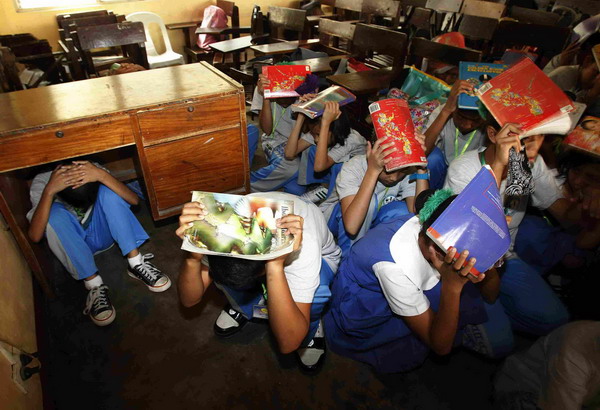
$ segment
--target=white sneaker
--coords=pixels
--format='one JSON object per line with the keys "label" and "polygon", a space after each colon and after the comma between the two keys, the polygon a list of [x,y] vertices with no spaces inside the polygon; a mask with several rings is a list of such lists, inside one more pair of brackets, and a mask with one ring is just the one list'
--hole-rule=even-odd
{"label": "white sneaker", "polygon": [[320,186],[300,196],[301,199],[315,203],[321,202],[327,198],[328,189],[323,186]]}
{"label": "white sneaker", "polygon": [[103,284],[103,285],[91,289],[88,293],[86,304],[86,306],[83,312],[84,315],[89,315],[94,324],[101,326],[106,326],[113,322],[116,316],[116,311],[112,305],[108,296],[108,286]]}

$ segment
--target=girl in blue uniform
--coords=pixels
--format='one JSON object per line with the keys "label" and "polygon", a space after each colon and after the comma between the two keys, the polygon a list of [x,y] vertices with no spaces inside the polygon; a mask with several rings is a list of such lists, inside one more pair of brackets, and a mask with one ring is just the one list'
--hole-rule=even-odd
{"label": "girl in blue uniform", "polygon": [[424,233],[454,198],[449,190],[433,193],[427,191],[417,201],[417,207],[430,194],[419,216],[407,215],[377,225],[352,247],[349,255],[342,263],[332,285],[331,307],[324,320],[328,345],[337,353],[370,364],[379,372],[395,372],[408,370],[422,364],[430,349],[441,355],[448,354],[454,345],[461,344],[488,356],[497,357],[509,353],[513,344],[510,324],[501,307],[495,301],[498,296],[500,281],[495,268],[475,278],[467,273],[475,262],[475,258],[468,260],[468,251],[463,251],[459,256],[453,248],[445,255]]}

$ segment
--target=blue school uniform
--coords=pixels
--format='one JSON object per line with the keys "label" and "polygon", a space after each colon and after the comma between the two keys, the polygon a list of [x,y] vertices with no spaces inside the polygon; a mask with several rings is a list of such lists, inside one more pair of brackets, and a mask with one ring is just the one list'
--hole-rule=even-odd
{"label": "blue school uniform", "polygon": [[[348,257],[344,259],[332,284],[332,298],[330,308],[324,319],[328,344],[334,352],[372,365],[376,371],[385,373],[409,370],[421,364],[430,350],[410,329],[400,315],[393,312],[388,299],[393,300],[395,295],[386,295],[379,279],[374,272],[374,265],[382,262],[403,263],[394,259],[390,245],[393,237],[405,223],[418,224],[412,215],[406,215],[391,221],[382,223],[371,229],[367,235],[353,246]],[[461,340],[462,334],[460,330],[468,324],[480,324],[489,320],[483,301],[474,285],[469,282],[465,286],[461,295],[459,323],[456,340]],[[429,277],[426,284],[419,288],[426,297],[431,308],[436,311],[439,306],[441,291],[441,283],[438,276],[437,283],[434,277]],[[424,258],[415,251],[414,258]],[[504,319],[504,328],[508,327],[508,321]],[[408,235],[418,234],[418,229]],[[419,249],[415,238],[415,250]],[[428,310],[426,305],[422,311]]]}

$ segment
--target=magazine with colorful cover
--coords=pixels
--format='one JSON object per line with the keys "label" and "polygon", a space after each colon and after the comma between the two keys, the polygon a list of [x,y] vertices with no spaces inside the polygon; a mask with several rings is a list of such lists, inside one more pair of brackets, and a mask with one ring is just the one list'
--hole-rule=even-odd
{"label": "magazine with colorful cover", "polygon": [[[499,64],[472,62],[459,62],[459,79],[468,81],[474,88],[476,90],[491,79],[504,72],[508,66],[504,64]],[[458,98],[458,108],[462,109],[477,110],[479,99],[475,93],[469,94],[461,93]]]}
{"label": "magazine with colorful cover", "polygon": [[378,139],[390,138],[396,146],[397,150],[385,158],[393,158],[385,165],[386,171],[391,172],[403,168],[413,166],[427,166],[427,159],[420,143],[416,140],[414,127],[407,101],[405,100],[391,98],[378,101],[369,105],[369,110],[377,138]]}
{"label": "magazine with colorful cover", "polygon": [[580,125],[575,128],[566,138],[563,142],[567,145],[574,148],[585,151],[596,156],[600,156],[600,118],[589,116],[585,116]]}
{"label": "magazine with colorful cover", "polygon": [[311,74],[310,67],[309,65],[273,65],[269,66],[263,66],[262,73],[268,80],[268,86],[265,86],[264,91],[264,98],[274,98],[297,97],[300,95],[295,91],[305,80],[307,75]]}
{"label": "magazine with colorful cover", "polygon": [[202,203],[208,212],[202,220],[193,222],[192,226],[185,231],[185,237],[181,249],[192,252],[205,254],[226,256],[256,260],[270,260],[289,253],[293,250],[293,237],[281,229],[276,227],[276,220],[286,215],[294,212],[294,200],[287,200],[267,198],[261,195],[239,195],[194,191],[192,195],[192,201]]}
{"label": "magazine with colorful cover", "polygon": [[509,122],[521,124],[521,129],[526,132],[521,137],[538,134],[538,128],[553,122],[557,124],[557,131],[552,130],[548,133],[557,133],[561,130],[569,128],[571,124],[568,114],[575,109],[573,103],[557,85],[551,80],[530,59],[524,59],[489,81],[477,90],[478,97],[501,126]]}
{"label": "magazine with colorful cover", "polygon": [[324,111],[326,102],[331,101],[338,102],[341,107],[356,100],[356,96],[344,88],[339,86],[331,86],[317,94],[314,98],[306,102],[292,105],[292,111],[302,113],[312,119],[322,115]]}
{"label": "magazine with colorful cover", "polygon": [[440,248],[447,252],[450,247],[455,247],[459,253],[465,250],[469,251],[469,258],[476,257],[476,262],[470,273],[476,276],[492,268],[496,262],[500,260],[510,247],[511,239],[496,180],[490,166],[484,166],[465,188],[432,224],[426,233]]}

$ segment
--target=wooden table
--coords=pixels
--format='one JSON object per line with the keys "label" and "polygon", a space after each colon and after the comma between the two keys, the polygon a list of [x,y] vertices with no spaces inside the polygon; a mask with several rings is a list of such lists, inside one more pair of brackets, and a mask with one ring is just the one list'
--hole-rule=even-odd
{"label": "wooden table", "polygon": [[182,30],[184,33],[185,42],[186,46],[191,48],[196,42],[197,37],[195,33],[196,28],[201,25],[202,21],[195,21],[185,22],[166,24],[166,28],[170,30]]}
{"label": "wooden table", "polygon": [[286,41],[275,43],[260,45],[251,46],[250,48],[254,51],[257,56],[264,55],[285,54],[290,53],[300,47],[310,48],[310,47],[319,43],[319,39],[307,39],[309,40]]}
{"label": "wooden table", "polygon": [[332,84],[341,86],[347,89],[356,95],[364,95],[371,94],[388,87],[395,74],[390,68],[383,68],[374,70],[328,76],[327,78]]}
{"label": "wooden table", "polygon": [[[25,181],[19,180],[15,173],[10,171],[123,147],[135,146],[147,190],[153,217],[158,220],[178,213],[184,203],[190,201],[190,190],[245,193],[249,191],[249,171],[244,93],[243,87],[205,62],[158,69],[55,85],[10,93],[0,94],[0,173],[0,192],[6,199],[7,206],[0,208],[8,221],[25,255],[36,253],[25,234],[28,224],[24,217],[27,210],[27,198]],[[42,277],[41,268],[28,258],[33,271]]]}

